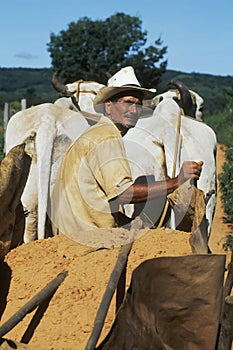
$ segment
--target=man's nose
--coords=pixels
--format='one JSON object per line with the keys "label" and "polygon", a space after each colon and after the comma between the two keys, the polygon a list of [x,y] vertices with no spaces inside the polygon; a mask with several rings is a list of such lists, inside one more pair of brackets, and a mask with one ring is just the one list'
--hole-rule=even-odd
{"label": "man's nose", "polygon": [[129,109],[130,113],[134,114],[138,114],[139,112],[137,104],[133,103],[131,105],[130,103]]}

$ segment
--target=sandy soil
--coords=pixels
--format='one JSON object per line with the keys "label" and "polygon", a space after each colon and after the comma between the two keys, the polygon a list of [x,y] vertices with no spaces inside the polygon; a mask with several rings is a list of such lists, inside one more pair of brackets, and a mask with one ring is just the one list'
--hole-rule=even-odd
{"label": "sandy soil", "polygon": [[[218,184],[218,189],[217,202],[212,229],[212,234],[211,234],[209,243],[210,247],[214,253],[222,253],[222,245],[225,241],[225,238],[227,235],[232,233],[231,229],[231,225],[230,225],[225,222],[226,218],[222,205],[220,192],[219,189],[219,182]],[[217,158],[217,174],[220,174],[222,171],[222,167],[225,161],[224,155],[225,155],[224,151],[224,147],[222,145],[218,145]]]}
{"label": "sandy soil", "polygon": [[[32,337],[27,337],[32,349],[61,350],[84,350],[92,330],[94,320],[112,270],[114,267],[120,248],[96,251],[86,254],[88,247],[74,242],[63,236],[56,237],[25,244],[11,251],[5,258],[4,277],[5,284],[9,280],[9,285],[6,292],[6,307],[1,310],[2,315],[1,325],[7,320],[62,271],[68,271],[68,275],[59,287],[51,300]],[[191,254],[189,242],[190,233],[161,229],[159,230],[149,230],[147,234],[135,241],[128,260],[127,277],[127,288],[129,285],[132,271],[143,261],[150,258],[164,256],[177,256]],[[225,241],[225,237],[231,232],[230,227],[224,221],[224,214],[219,195],[217,205],[210,242],[210,247],[213,253],[224,254],[229,258],[229,253],[224,251],[222,245]],[[35,312],[34,310],[27,316],[4,337],[20,342]],[[100,342],[109,331],[115,315],[115,295],[114,295],[100,338]],[[219,146],[217,157],[217,172],[221,171],[224,160],[224,150]]]}

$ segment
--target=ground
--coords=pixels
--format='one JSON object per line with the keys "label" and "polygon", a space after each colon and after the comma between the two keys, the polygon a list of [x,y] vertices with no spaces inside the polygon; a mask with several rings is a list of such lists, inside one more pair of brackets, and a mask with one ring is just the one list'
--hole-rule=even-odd
{"label": "ground", "polygon": [[[84,350],[92,330],[95,317],[113,267],[116,261],[120,248],[105,250],[101,250],[85,254],[89,248],[74,242],[63,236],[56,237],[25,244],[11,251],[5,258],[6,270],[8,274],[10,283],[7,298],[7,305],[1,319],[1,325],[7,320],[62,271],[68,271],[68,275],[61,284],[51,300],[40,322],[31,338],[27,335],[32,349],[59,350]],[[134,243],[128,260],[127,279],[127,288],[129,285],[132,271],[143,261],[150,258],[164,256],[175,256],[191,254],[189,242],[190,233],[161,229],[159,230],[150,230]],[[220,195],[218,195],[217,205],[210,242],[210,247],[213,253],[220,254],[226,254],[228,259],[230,254],[225,252],[222,246],[225,241],[225,237],[231,232],[230,226],[225,223],[223,209],[221,204]],[[35,312],[31,312],[4,337],[20,342]],[[105,321],[100,340],[107,334],[114,318],[115,308],[115,294]],[[219,144],[217,158],[217,172],[220,173],[224,160],[224,151]]]}
{"label": "ground", "polygon": [[[213,225],[212,233],[210,239],[210,246],[214,253],[222,253],[222,245],[225,241],[225,237],[230,233],[231,233],[231,225],[227,224],[225,220],[226,219],[226,215],[224,213],[221,201],[221,198],[219,188],[219,182],[218,185],[218,192],[216,209],[214,218]],[[218,145],[217,158],[217,174],[220,174],[222,171],[222,167],[225,161],[225,157],[224,148],[222,145]]]}

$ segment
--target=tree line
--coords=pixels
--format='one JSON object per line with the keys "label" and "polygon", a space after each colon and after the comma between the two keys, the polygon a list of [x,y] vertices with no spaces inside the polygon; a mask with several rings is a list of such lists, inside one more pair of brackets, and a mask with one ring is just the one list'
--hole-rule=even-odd
{"label": "tree line", "polygon": [[[28,107],[46,102],[54,102],[59,96],[52,86],[51,81],[53,70],[52,68],[43,68],[39,69],[29,68],[0,68],[0,79],[1,83],[0,88],[0,111],[2,111],[4,107],[4,103],[7,102],[12,105],[14,110],[14,104],[19,105],[22,98],[26,98]],[[203,97],[205,102],[204,117],[208,119],[210,117],[214,114],[221,113],[233,98],[231,94],[233,90],[232,86],[233,82],[233,77],[229,76],[217,76],[208,74],[196,73],[188,73],[172,70],[166,70],[161,77],[161,82],[155,87],[158,93],[164,92],[169,88],[168,84],[170,80],[175,79],[181,80],[188,88],[197,92]],[[76,81],[80,79],[87,80],[85,74],[81,75],[77,74],[75,78],[71,82]],[[107,84],[107,76],[103,82],[102,83]],[[145,84],[146,88],[149,85]]]}
{"label": "tree line", "polygon": [[[233,77],[229,76],[219,76],[197,73],[187,73],[179,71],[167,70],[161,75],[161,82],[156,87],[158,93],[166,91],[169,88],[168,83],[173,79],[181,80],[188,88],[195,91],[204,98],[204,120],[216,131],[219,141],[229,146],[232,144],[233,126],[233,118],[232,114],[233,102]],[[47,102],[54,102],[59,96],[52,86],[51,81],[53,70],[52,68],[35,69],[31,68],[0,68],[0,125],[2,125],[2,119],[3,115],[4,103],[8,102],[11,115],[20,110],[21,106],[20,102],[22,98],[26,98],[27,102],[27,107]],[[71,82],[81,79],[87,80],[86,76],[77,74],[75,78]],[[106,84],[107,78],[102,82]],[[145,87],[149,86],[145,83]]]}

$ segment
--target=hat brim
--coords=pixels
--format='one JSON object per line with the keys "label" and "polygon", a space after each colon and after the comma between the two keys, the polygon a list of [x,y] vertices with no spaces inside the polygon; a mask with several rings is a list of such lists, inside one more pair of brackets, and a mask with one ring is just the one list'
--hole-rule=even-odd
{"label": "hat brim", "polygon": [[147,96],[149,96],[155,93],[155,92],[145,88],[134,86],[124,85],[126,86],[116,87],[110,87],[106,86],[99,90],[99,91],[94,99],[93,104],[95,111],[99,113],[103,113],[104,109],[104,103],[110,99],[112,97],[121,93],[122,92],[130,91],[134,91],[141,92],[144,100]]}

